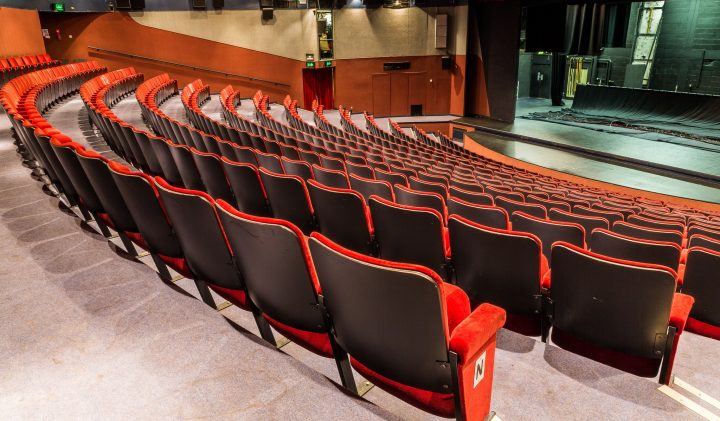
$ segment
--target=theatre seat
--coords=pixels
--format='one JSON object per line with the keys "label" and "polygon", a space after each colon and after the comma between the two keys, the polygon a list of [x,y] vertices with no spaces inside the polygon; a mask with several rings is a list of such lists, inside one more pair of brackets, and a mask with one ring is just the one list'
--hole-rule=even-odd
{"label": "theatre seat", "polygon": [[392,186],[386,181],[363,178],[351,173],[348,178],[350,183],[351,188],[361,194],[366,201],[369,200],[370,196],[375,195],[390,201],[394,201],[394,196]]}
{"label": "theatre seat", "polygon": [[508,215],[506,210],[500,207],[479,205],[469,203],[451,196],[447,203],[449,215],[458,215],[478,224],[494,228],[503,229],[508,229],[510,225]]}
{"label": "theatre seat", "polygon": [[305,183],[300,177],[273,173],[262,167],[259,172],[264,187],[271,207],[272,215],[276,218],[287,220],[297,226],[308,236],[316,227],[314,216],[314,212]]}
{"label": "theatre seat", "polygon": [[584,227],[586,243],[587,241],[588,243],[590,235],[594,229],[602,228],[603,229],[608,229],[610,225],[606,219],[600,217],[576,214],[571,212],[567,212],[559,209],[551,209],[548,213],[548,218],[555,221],[575,223]]}
{"label": "theatre seat", "polygon": [[554,221],[540,218],[521,212],[514,212],[510,218],[513,231],[530,233],[536,236],[542,243],[543,254],[549,262],[552,246],[555,242],[562,241],[584,248],[585,246],[585,233],[584,228],[580,225],[575,223]]}
{"label": "theatre seat", "polygon": [[271,216],[264,188],[257,167],[251,164],[235,162],[223,157],[221,160],[225,174],[232,189],[236,207],[243,212],[259,216]]}
{"label": "theatre seat", "polygon": [[[332,321],[332,333],[340,347],[351,355],[354,369],[382,389],[411,404],[435,415],[472,421],[485,419],[489,412],[491,399],[496,333],[505,321],[505,311],[489,304],[483,304],[471,313],[467,296],[458,288],[443,282],[434,272],[423,267],[386,261],[354,253],[335,244],[315,232],[310,240],[310,248],[327,309]],[[422,329],[408,329],[408,326],[422,326]]]}
{"label": "theatre seat", "polygon": [[228,247],[226,238],[215,210],[215,201],[203,192],[174,187],[158,176],[156,180],[161,200],[180,242],[192,276],[204,301],[213,308],[215,304],[207,289],[208,286],[232,303],[245,309],[249,309],[244,283],[241,276],[234,266],[232,253]]}
{"label": "theatre seat", "polygon": [[539,239],[532,234],[489,228],[454,215],[449,220],[449,231],[452,253],[452,262],[455,274],[455,284],[464,290],[470,297],[472,308],[487,302],[503,308],[507,313],[507,328],[528,335],[541,335],[542,287],[541,281],[548,268],[548,264],[542,253],[542,247]]}
{"label": "theatre seat", "polygon": [[409,206],[429,208],[434,210],[441,214],[443,218],[444,222],[447,217],[447,210],[443,196],[439,194],[431,192],[423,192],[414,190],[410,188],[406,188],[400,185],[394,185],[394,195],[397,203],[400,204]]}
{"label": "theatre seat", "polygon": [[695,301],[687,325],[687,329],[699,334],[720,340],[720,302],[720,283],[718,277],[720,273],[720,251],[699,247],[693,247],[688,250],[687,256],[683,287],[683,293],[694,297]]}
{"label": "theatre seat", "polygon": [[[591,233],[588,248],[593,252],[607,256],[630,261],[660,265],[670,268],[677,272],[679,271],[680,260],[681,256],[681,248],[676,244],[671,242],[647,240],[639,239],[612,232],[604,229],[596,229]],[[682,285],[682,275],[678,280],[679,285]]]}
{"label": "theatre seat", "polygon": [[[252,216],[239,212],[226,202],[218,201],[217,208],[237,265],[241,273],[253,305],[275,329],[299,345],[319,355],[336,359],[343,385],[351,390],[355,389],[347,356],[335,343],[329,333],[330,327],[319,296],[321,292],[305,237],[301,231],[289,222],[277,219]],[[262,333],[265,339],[276,345],[271,330]]]}
{"label": "theatre seat", "polygon": [[109,162],[108,166],[113,180],[137,226],[145,244],[150,252],[162,278],[169,281],[171,277],[167,270],[166,265],[171,267],[186,277],[191,277],[180,243],[159,201],[159,195],[153,178],[141,172],[135,172],[116,162]]}
{"label": "theatre seat", "polygon": [[353,190],[345,189],[339,189],[325,186],[311,179],[307,185],[315,214],[316,222],[320,232],[332,239],[339,244],[354,251],[365,254],[373,254],[375,250],[373,238],[373,228],[370,219],[369,210],[362,196]]}
{"label": "theatre seat", "polygon": [[673,362],[680,336],[683,331],[694,301],[691,296],[676,293],[676,273],[667,267],[621,260],[597,254],[566,243],[557,243],[553,246],[551,262],[552,274],[550,296],[547,307],[547,314],[551,316],[548,326],[552,325],[552,341],[560,347],[628,372],[645,377],[656,377],[660,371],[659,381],[667,385],[671,379]]}
{"label": "theatre seat", "polygon": [[450,252],[442,215],[434,209],[402,205],[387,201],[376,196],[371,196],[369,204],[376,240],[378,244],[378,254],[381,258],[400,262],[416,264],[425,266],[437,272],[442,279],[449,280],[452,272],[448,260]]}
{"label": "theatre seat", "polygon": [[658,241],[665,241],[674,243],[682,247],[684,242],[683,234],[675,230],[665,230],[642,226],[627,222],[619,221],[612,225],[612,231],[626,236],[642,239]]}

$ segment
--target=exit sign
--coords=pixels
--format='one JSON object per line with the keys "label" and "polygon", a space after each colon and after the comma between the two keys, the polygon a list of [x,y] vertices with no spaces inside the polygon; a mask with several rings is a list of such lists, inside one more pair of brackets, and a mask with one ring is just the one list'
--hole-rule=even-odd
{"label": "exit sign", "polygon": [[63,3],[51,3],[51,7],[52,11],[57,12],[65,12],[65,4]]}
{"label": "exit sign", "polygon": [[314,68],[316,67],[316,63],[313,61],[307,61],[306,64],[306,68]]}
{"label": "exit sign", "polygon": [[333,63],[332,60],[325,60],[324,63],[324,67],[332,67]]}

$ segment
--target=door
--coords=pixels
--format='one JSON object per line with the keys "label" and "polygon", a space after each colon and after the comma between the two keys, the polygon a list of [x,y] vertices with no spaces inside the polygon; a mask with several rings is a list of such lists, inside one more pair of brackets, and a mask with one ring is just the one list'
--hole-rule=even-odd
{"label": "door", "polygon": [[410,114],[409,99],[409,75],[406,73],[391,73],[390,76],[391,81],[390,92],[390,111],[392,116],[404,116]]}
{"label": "door", "polygon": [[384,73],[380,74],[372,74],[373,113],[377,116],[387,116],[391,115],[390,99],[391,85],[391,79],[390,74]]}
{"label": "door", "polygon": [[303,87],[304,109],[310,109],[314,100],[317,99],[318,103],[329,109],[334,108],[334,67],[327,67],[329,68],[303,69]]}

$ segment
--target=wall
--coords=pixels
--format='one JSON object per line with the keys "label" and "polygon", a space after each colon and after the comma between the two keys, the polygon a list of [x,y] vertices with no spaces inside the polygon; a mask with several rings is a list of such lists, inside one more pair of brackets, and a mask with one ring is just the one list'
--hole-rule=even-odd
{"label": "wall", "polygon": [[[43,13],[42,18],[43,27],[49,28],[52,34],[59,27],[63,35],[61,41],[53,37],[45,42],[50,55],[68,60],[96,60],[112,69],[133,66],[147,78],[168,71],[183,86],[199,76],[216,91],[230,84],[243,91],[245,95],[250,96],[259,89],[269,94],[273,100],[282,100],[287,93],[296,98],[302,98],[301,61],[281,56],[164,30],[142,25],[125,13],[86,14],[82,13],[64,14]],[[107,53],[90,52],[88,46],[112,50],[179,63],[280,82],[290,86],[276,86],[267,83],[251,82],[244,79],[129,58]],[[167,12],[177,14],[177,19],[185,21],[188,27],[195,26],[189,22],[207,22],[188,12]],[[226,28],[233,37],[232,28]],[[260,20],[258,11],[253,13]]]}
{"label": "wall", "polygon": [[267,22],[262,21],[259,11],[226,10],[221,12],[211,11],[179,11],[133,12],[129,14],[132,19],[143,26],[177,33],[215,42],[253,50],[296,60],[305,61],[305,53],[313,53],[318,56],[317,30],[313,10],[274,10],[274,20]]}
{"label": "wall", "polygon": [[[467,6],[445,8],[367,9],[342,9],[334,11],[334,46],[336,62],[336,104],[353,107],[355,111],[372,110],[377,116],[396,115],[409,115],[411,104],[422,105],[424,115],[464,114],[465,65],[467,22]],[[435,19],[438,14],[448,14],[448,49],[435,49]],[[410,70],[383,71],[383,63],[409,60]],[[453,56],[451,70],[442,70],[441,56],[446,54]]]}
{"label": "wall", "polygon": [[654,64],[650,80],[650,89],[673,90],[713,94],[720,94],[720,0],[666,0]]}
{"label": "wall", "polygon": [[0,7],[0,57],[39,54],[45,53],[45,49],[41,32],[40,22],[37,10],[26,10],[3,7]]}
{"label": "wall", "polygon": [[[53,33],[58,26],[64,35],[62,40],[52,39],[47,41],[47,48],[52,54],[69,60],[94,59],[112,68],[132,65],[149,77],[165,71],[184,84],[199,76],[216,91],[228,84],[232,84],[249,94],[260,88],[278,102],[288,93],[294,98],[302,99],[302,70],[306,53],[318,54],[316,25],[313,10],[276,10],[274,21],[262,22],[258,11],[225,10],[221,11],[178,11],[89,14],[81,13],[64,14],[42,13],[43,25]],[[381,115],[408,115],[410,104],[422,104],[424,114],[464,114],[465,35],[467,19],[467,6],[453,8],[411,9],[343,9],[336,11],[335,28],[336,62],[335,105],[352,106],[355,111],[366,110]],[[273,86],[215,74],[128,58],[107,53],[89,52],[87,46],[95,47],[282,82],[290,86]],[[434,49],[435,17],[438,12],[450,14],[449,49]],[[410,71],[384,72],[384,61],[411,61]],[[453,54],[452,70],[441,70],[442,54]],[[363,33],[363,43],[357,40],[357,33]]]}

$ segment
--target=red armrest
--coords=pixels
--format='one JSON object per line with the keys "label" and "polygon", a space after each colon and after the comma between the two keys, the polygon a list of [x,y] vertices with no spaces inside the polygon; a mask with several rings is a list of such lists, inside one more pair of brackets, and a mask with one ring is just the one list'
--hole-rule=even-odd
{"label": "red armrest", "polygon": [[681,252],[680,264],[684,264],[686,263],[689,250],[690,249],[684,248]]}
{"label": "red armrest", "polygon": [[549,270],[543,274],[541,281],[541,287],[545,289],[550,289],[551,287],[551,270]]}
{"label": "red armrest", "polygon": [[677,328],[679,335],[684,329],[689,316],[690,312],[695,300],[692,296],[680,293],[675,293],[672,305],[669,324]]}
{"label": "red armrest", "polygon": [[681,288],[684,282],[684,277],[686,269],[686,264],[682,263],[678,266],[677,277],[677,286]]}
{"label": "red armrest", "polygon": [[450,339],[450,350],[457,353],[459,357],[459,363],[463,363],[484,347],[487,342],[496,334],[497,330],[503,326],[506,320],[506,313],[502,308],[489,304],[482,304],[477,308],[454,329]]}

